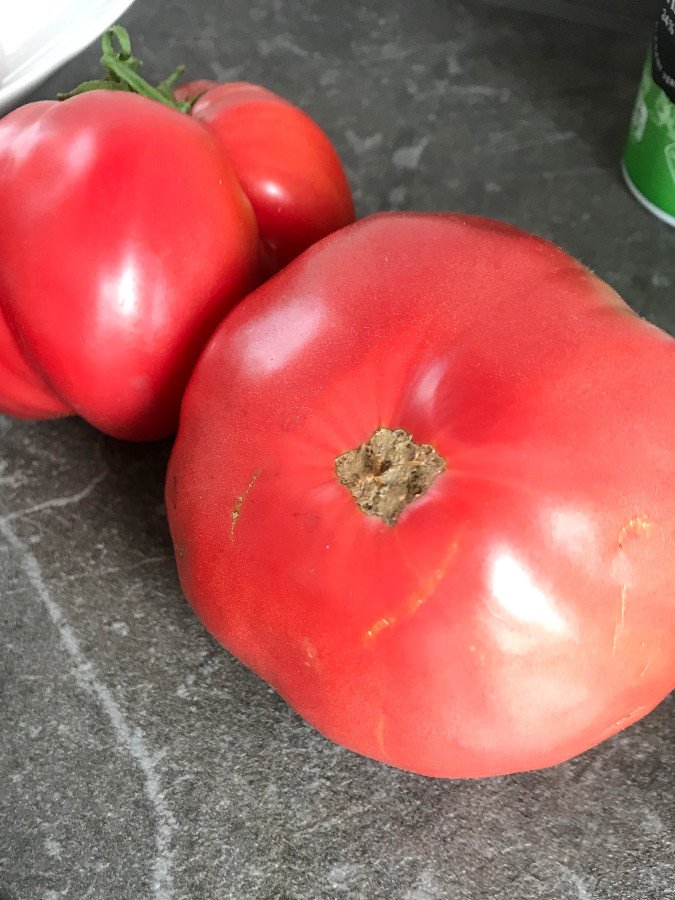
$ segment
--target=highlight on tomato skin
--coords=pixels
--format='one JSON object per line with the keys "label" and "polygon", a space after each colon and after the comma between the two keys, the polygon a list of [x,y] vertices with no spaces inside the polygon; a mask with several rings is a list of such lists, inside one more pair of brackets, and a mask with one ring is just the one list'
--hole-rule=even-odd
{"label": "highlight on tomato skin", "polygon": [[238,305],[213,335],[188,386],[167,478],[166,502],[181,584],[197,616],[224,646],[277,690],[307,721],[338,744],[394,766],[437,777],[480,777],[552,766],[583,752],[650,712],[675,685],[675,415],[675,340],[635,315],[611,288],[553,245],[502,223],[463,215],[386,214],[361,220],[318,243]]}

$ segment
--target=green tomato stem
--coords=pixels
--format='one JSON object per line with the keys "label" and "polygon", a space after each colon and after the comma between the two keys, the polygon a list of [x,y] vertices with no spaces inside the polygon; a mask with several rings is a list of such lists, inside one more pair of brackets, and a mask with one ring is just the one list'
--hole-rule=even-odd
{"label": "green tomato stem", "polygon": [[101,37],[102,52],[101,63],[107,74],[105,78],[85,81],[69,92],[57,95],[59,100],[65,100],[82,93],[97,90],[110,90],[131,92],[163,104],[179,112],[189,113],[197,97],[178,103],[173,96],[173,87],[185,70],[184,66],[179,66],[157,86],[151,84],[139,75],[138,70],[142,64],[140,60],[133,56],[128,32],[122,26],[116,25],[108,29]]}

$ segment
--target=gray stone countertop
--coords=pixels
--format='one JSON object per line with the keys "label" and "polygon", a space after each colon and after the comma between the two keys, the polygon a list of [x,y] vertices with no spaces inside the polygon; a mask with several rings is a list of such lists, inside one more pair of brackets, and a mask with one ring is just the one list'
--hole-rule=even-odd
{"label": "gray stone countertop", "polygon": [[[301,721],[274,693],[212,641],[184,603],[177,583],[162,503],[162,482],[169,445],[128,445],[103,437],[78,420],[22,424],[0,417],[0,890],[3,900],[74,898],[312,900],[343,897],[406,900],[664,900],[675,897],[673,760],[675,709],[672,697],[639,724],[567,764],[550,770],[480,781],[438,781],[397,771],[333,746]],[[648,41],[654,4],[614,0],[493,2],[438,0],[139,0],[122,21],[132,30],[148,78],[164,76],[178,60],[187,62],[190,76],[261,81],[307,109],[330,133],[347,167],[361,214],[387,208],[456,209],[502,218],[556,241],[607,280],[645,317],[675,333],[675,234],[635,203],[621,183],[618,162]],[[99,53],[93,46],[50,79],[33,96],[46,98],[91,76]]]}

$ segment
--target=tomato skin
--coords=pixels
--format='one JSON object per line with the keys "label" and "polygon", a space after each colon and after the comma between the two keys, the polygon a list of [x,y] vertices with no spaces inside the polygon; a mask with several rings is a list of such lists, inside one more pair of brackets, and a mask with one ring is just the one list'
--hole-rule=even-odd
{"label": "tomato skin", "polygon": [[[644,715],[666,696],[675,683],[675,421],[675,341],[635,315],[612,290],[560,250],[531,235],[489,220],[458,216],[391,214],[368,218],[322,241],[239,305],[214,334],[188,386],[167,478],[166,503],[182,586],[196,613],[213,635],[279,692],[303,717],[331,739],[360,753],[423,774],[448,777],[487,776],[554,765],[591,747]],[[445,456],[446,469],[424,496],[410,504],[393,527],[362,513],[335,475],[335,457],[369,439],[379,426],[404,429]]]}
{"label": "tomato skin", "polygon": [[137,95],[96,90],[62,102],[27,104],[0,120],[0,244],[1,326],[0,349],[8,351],[0,372],[0,411],[31,417],[75,412],[112,436],[135,440],[154,439],[174,432],[183,390],[203,345],[225,312],[261,279],[260,242],[253,214],[225,156],[208,131],[187,116]]}
{"label": "tomato skin", "polygon": [[351,191],[339,158],[329,139],[317,124],[299,108],[265,88],[244,82],[219,84],[207,81],[195,81],[182,86],[176,91],[177,99],[182,100],[204,92],[192,109],[192,116],[210,129],[227,153],[237,177],[253,207],[271,271],[277,271],[318,240],[355,220],[355,212]]}
{"label": "tomato skin", "polygon": [[0,305],[0,412],[19,418],[46,419],[72,414],[72,410],[60,401],[49,387],[30,366],[4,316]]}

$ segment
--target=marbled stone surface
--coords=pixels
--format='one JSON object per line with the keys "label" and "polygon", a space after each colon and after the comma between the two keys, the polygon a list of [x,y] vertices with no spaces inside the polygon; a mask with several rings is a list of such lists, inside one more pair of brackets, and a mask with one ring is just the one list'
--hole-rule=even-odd
{"label": "marbled stone surface", "polygon": [[[133,446],[107,439],[77,420],[35,424],[0,419],[0,896],[5,900],[116,898],[170,900],[320,900],[344,897],[407,900],[664,900],[675,897],[673,782],[675,707],[671,698],[643,721],[580,758],[552,770],[475,782],[436,781],[392,770],[333,746],[302,722],[279,698],[210,639],[185,605],[176,579],[162,505],[162,481],[169,445]],[[132,29],[147,77],[158,78],[184,60],[191,76],[260,81],[305,107],[333,137],[353,181],[360,214],[388,208],[459,209],[503,218],[553,239],[610,281],[644,316],[675,333],[675,235],[632,201],[619,178],[618,161],[649,36],[654,4],[620,0],[577,2],[406,0],[138,0],[123,21]],[[34,96],[49,97],[91,75],[99,53],[92,47],[45,83]]]}

